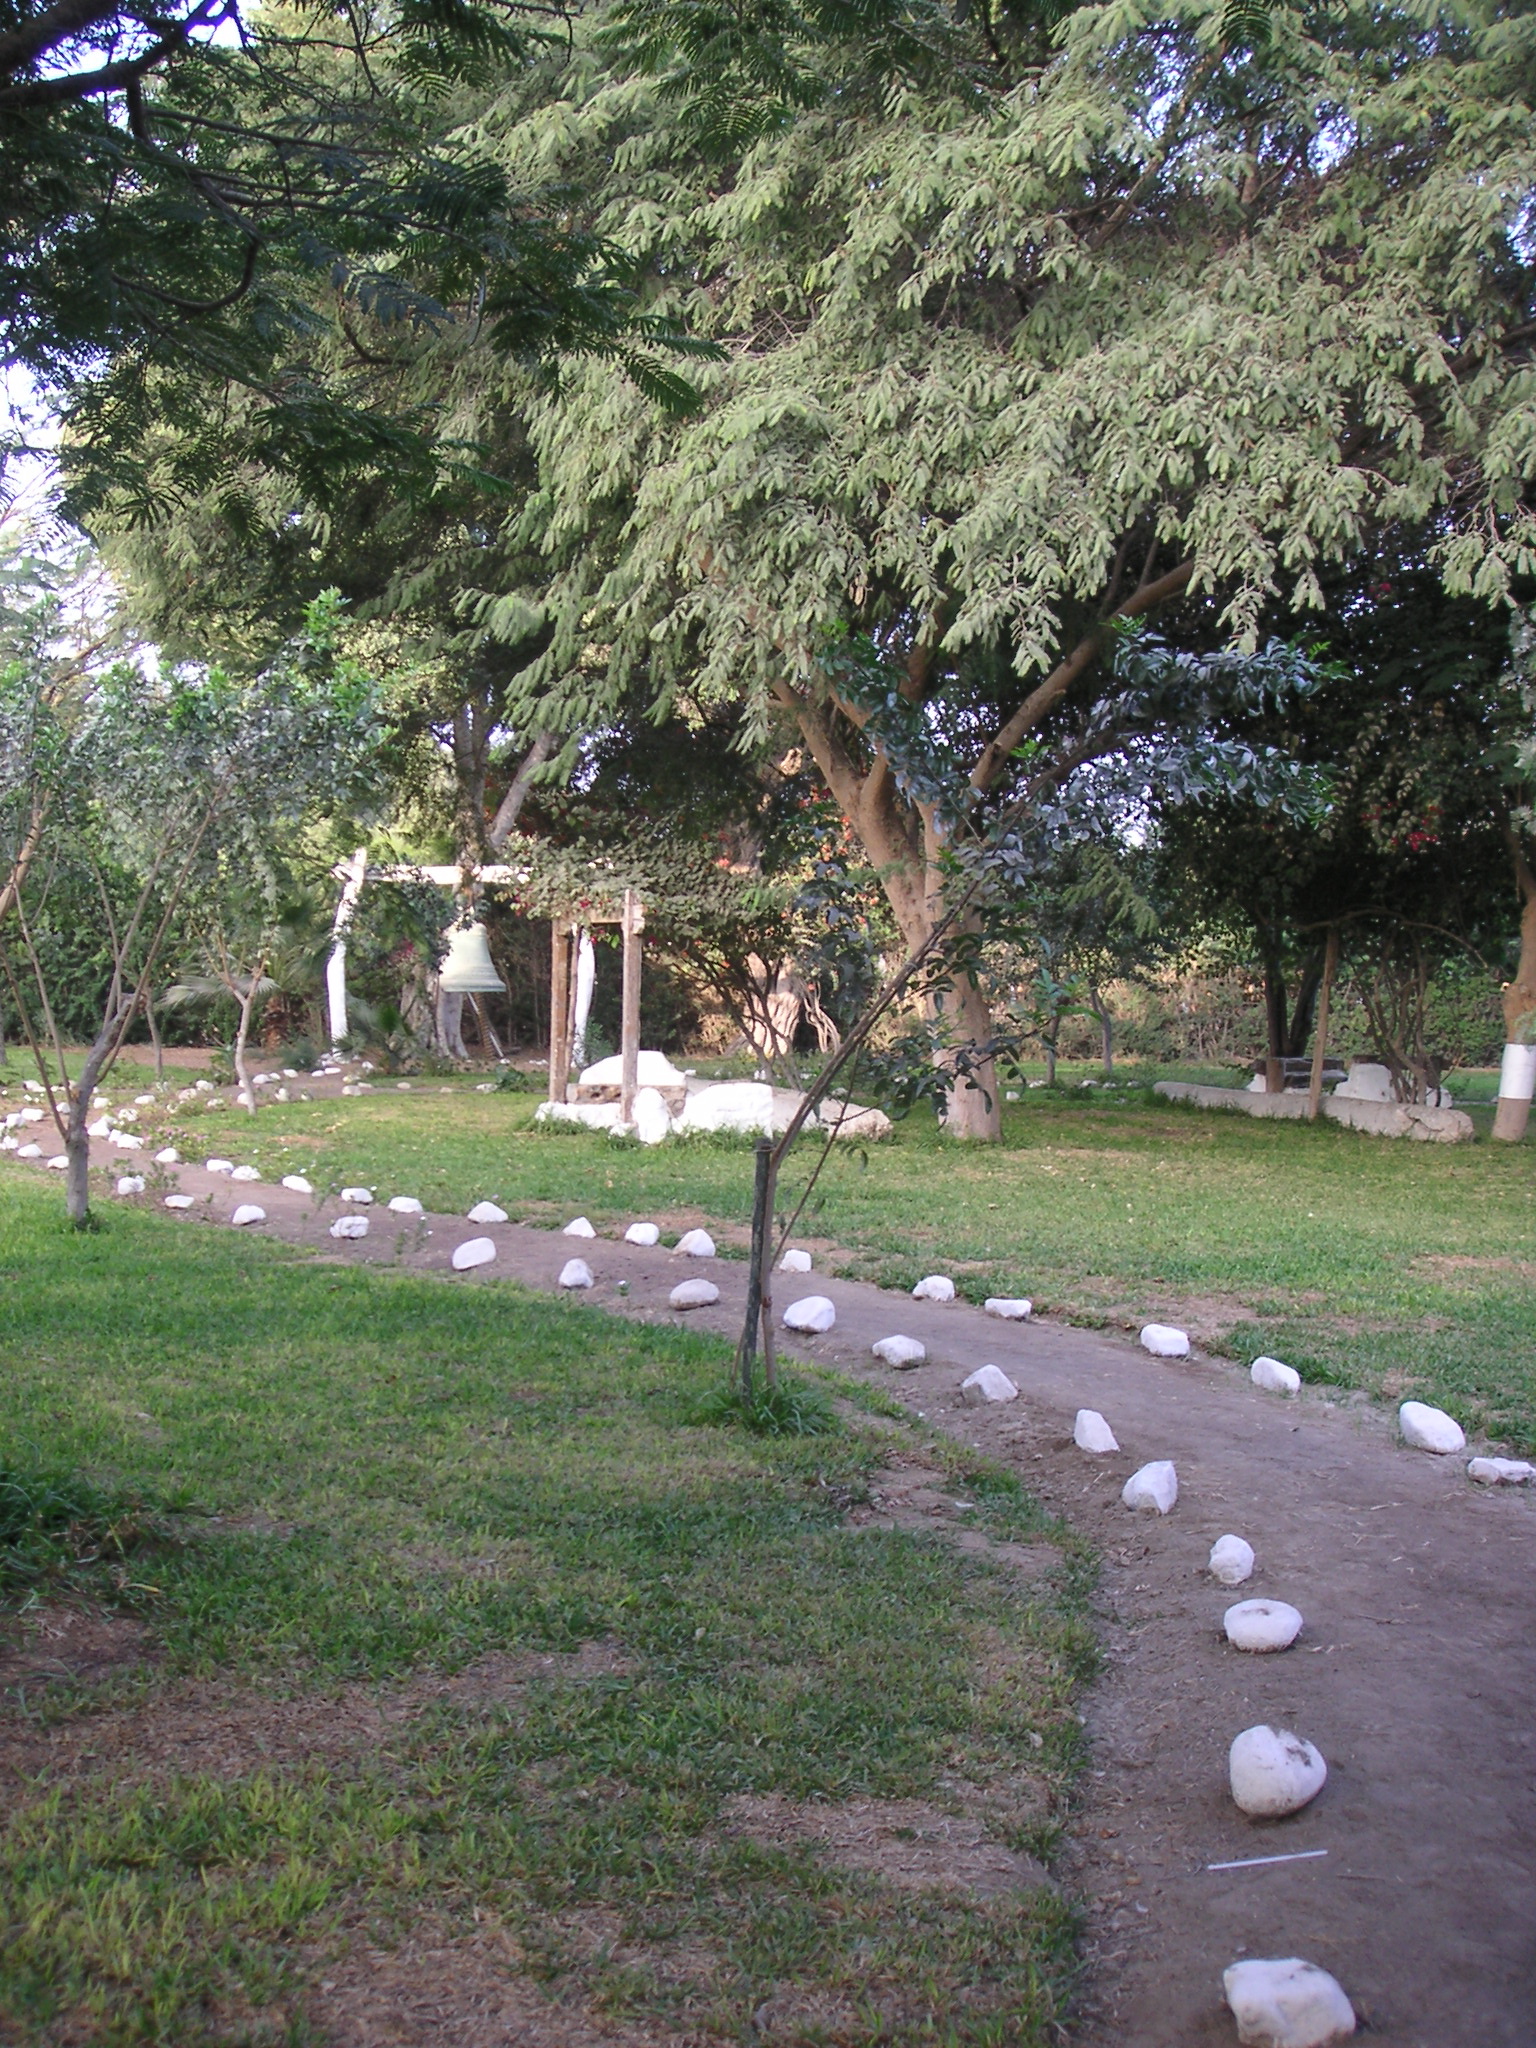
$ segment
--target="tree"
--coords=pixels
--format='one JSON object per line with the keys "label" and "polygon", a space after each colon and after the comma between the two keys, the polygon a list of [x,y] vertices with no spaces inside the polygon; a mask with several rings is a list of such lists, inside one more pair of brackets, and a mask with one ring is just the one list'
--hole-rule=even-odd
{"label": "tree", "polygon": [[[981,801],[1000,801],[1015,780],[1021,744],[1062,745],[1108,685],[1108,627],[1183,600],[1213,600],[1225,634],[1251,645],[1276,597],[1315,607],[1325,565],[1353,556],[1380,520],[1440,518],[1436,565],[1450,588],[1497,600],[1527,557],[1533,535],[1520,464],[1531,399],[1531,276],[1519,225],[1532,132],[1527,30],[1502,17],[1472,24],[1357,6],[1313,16],[1275,13],[1262,43],[1231,32],[1225,7],[1187,3],[1147,21],[1116,8],[1083,9],[1066,20],[1055,52],[1024,41],[993,53],[982,21],[952,32],[968,52],[945,79],[855,78],[727,159],[702,152],[663,88],[576,64],[564,103],[537,110],[498,143],[504,161],[551,161],[597,198],[593,227],[632,251],[656,306],[687,315],[728,350],[696,416],[666,421],[589,364],[534,416],[550,546],[563,552],[552,641],[526,678],[527,717],[558,727],[591,692],[566,680],[584,649],[606,648],[611,684],[789,714],[885,887],[909,944],[931,927],[944,838],[933,808],[903,788],[864,706],[846,696],[824,655],[851,628],[885,649],[901,700],[947,735]],[[963,1031],[980,1043],[989,1033],[981,990],[962,978],[952,998]],[[951,1106],[956,1127],[986,1136],[994,1122],[976,1090]],[[619,557],[586,541],[623,521]]]}
{"label": "tree", "polygon": [[471,319],[497,351],[528,360],[562,347],[611,349],[668,391],[620,268],[596,238],[569,225],[561,199],[542,179],[512,186],[473,136],[476,101],[541,58],[560,37],[546,13],[522,0],[409,0],[394,8],[299,0],[248,10],[233,0],[74,0],[66,6],[19,0],[0,27],[0,168],[8,198],[0,242],[0,310],[8,355],[69,418],[72,502],[79,513],[139,485],[127,444],[167,419],[181,429],[183,489],[237,476],[242,463],[290,477],[317,503],[337,502],[357,475],[388,471],[396,488],[431,485],[442,457],[431,424],[357,373],[370,351],[336,362],[326,344],[374,326],[405,336]]}
{"label": "tree", "polygon": [[[23,662],[6,671],[7,702],[22,713],[9,721],[26,743],[5,753],[0,803],[5,864],[18,879],[0,936],[0,970],[33,1053],[67,1157],[67,1209],[76,1225],[88,1224],[90,1099],[153,987],[178,910],[195,885],[225,864],[255,881],[271,874],[273,841],[321,808],[358,796],[376,733],[371,684],[334,657],[334,606],[319,605],[302,641],[253,681],[237,683],[217,672],[164,671],[152,684],[130,663],[117,663],[75,690],[65,704],[48,700],[46,677]],[[35,927],[51,887],[65,865],[80,871],[97,897],[112,968],[98,1024],[77,1075],[71,1075]],[[43,818],[37,853],[22,863],[31,818]]]}

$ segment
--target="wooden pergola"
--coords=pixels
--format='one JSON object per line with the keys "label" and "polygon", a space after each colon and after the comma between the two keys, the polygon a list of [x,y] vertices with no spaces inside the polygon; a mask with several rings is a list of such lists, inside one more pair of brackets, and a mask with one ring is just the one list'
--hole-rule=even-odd
{"label": "wooden pergola", "polygon": [[[620,1121],[631,1124],[637,1087],[640,1040],[641,935],[645,925],[643,904],[637,891],[626,886],[618,911],[584,910],[579,918],[559,914],[552,918],[551,982],[548,1099],[563,1104],[568,1096],[575,1025],[574,953],[583,929],[614,924],[620,928],[622,969]],[[473,869],[442,865],[408,865],[368,866],[361,848],[351,861],[339,864],[332,872],[344,885],[333,925],[332,949],[327,966],[329,1018],[333,1043],[346,1036],[345,934],[363,887],[368,882],[397,883],[426,881],[459,892],[467,887],[526,886],[530,871],[496,863]]]}

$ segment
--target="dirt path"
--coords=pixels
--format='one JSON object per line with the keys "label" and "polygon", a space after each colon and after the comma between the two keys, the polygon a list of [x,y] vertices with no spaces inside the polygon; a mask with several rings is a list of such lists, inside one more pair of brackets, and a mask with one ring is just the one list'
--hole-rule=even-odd
{"label": "dirt path", "polygon": [[[1381,2048],[1527,2048],[1536,2038],[1536,1655],[1530,1616],[1536,1577],[1536,1498],[1470,1486],[1461,1459],[1437,1460],[1399,1447],[1388,1415],[1347,1397],[1265,1395],[1224,1362],[1153,1360],[1126,1341],[1049,1323],[1006,1324],[964,1304],[918,1303],[859,1282],[781,1275],[778,1302],[823,1292],[838,1306],[836,1332],[793,1348],[880,1385],[939,1429],[1013,1464],[1033,1491],[1103,1546],[1101,1618],[1106,1670],[1087,1707],[1094,1762],[1063,1872],[1090,1902],[1088,2000],[1077,2036],[1082,2048],[1214,2048],[1235,2038],[1220,1996],[1220,1971],[1239,1955],[1304,1955],[1336,1973]],[[366,1241],[336,1242],[306,1197],[179,1169],[181,1189],[200,1198],[189,1218],[226,1219],[238,1201],[260,1201],[268,1234],[323,1247],[331,1256],[441,1269],[464,1238],[491,1236],[498,1258],[456,1284],[501,1278],[549,1289],[570,1256],[585,1257],[598,1283],[585,1300],[614,1313],[673,1321],[666,1297],[679,1278],[706,1274],[721,1287],[721,1304],[690,1317],[734,1338],[740,1327],[745,1267],[516,1226],[393,1217],[376,1205]],[[1245,1821],[1226,1793],[1226,1748],[1239,1729],[1262,1720],[1293,1728],[1320,1747],[1331,1772],[1324,1793],[1298,1817],[1265,1826]],[[1226,1646],[1219,1627],[1226,1604],[1254,1593],[1288,1598],[1307,1618],[1300,1642],[1283,1656],[1248,1658]],[[1168,1519],[1132,1517],[1118,1502],[1124,1477],[1154,1456],[1177,1461],[1181,1498]],[[1204,1572],[1211,1541],[1230,1529],[1254,1544],[1259,1566],[1240,1596],[1215,1585]],[[987,1361],[1001,1365],[1022,1389],[1020,1401],[980,1411],[959,1405],[960,1380]],[[1070,1443],[1078,1407],[1104,1411],[1123,1451],[1091,1460]],[[897,1330],[924,1340],[929,1361],[896,1375],[871,1359],[870,1343]],[[1210,1863],[1315,1850],[1323,1857],[1217,1873]],[[100,1165],[125,1171],[124,1155],[101,1146]]]}

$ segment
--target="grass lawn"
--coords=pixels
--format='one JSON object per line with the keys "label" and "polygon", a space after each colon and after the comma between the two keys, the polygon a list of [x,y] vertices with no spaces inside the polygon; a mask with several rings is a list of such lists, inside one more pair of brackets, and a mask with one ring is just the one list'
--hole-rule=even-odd
{"label": "grass lawn", "polygon": [[[833,1436],[765,1441],[689,1420],[725,1366],[722,1346],[697,1334],[623,1324],[582,1305],[344,1266],[109,1205],[99,1234],[68,1235],[50,1182],[0,1173],[0,1468],[86,1473],[127,1511],[138,1497],[152,1510],[143,1542],[95,1561],[84,1525],[52,1546],[0,1550],[0,2039],[15,2043],[302,2044],[330,2039],[338,1999],[382,1995],[380,1953],[438,1945],[427,1996],[449,1999],[509,1971],[615,2040],[1032,2043],[1054,2040],[1072,1975],[1070,1907],[1050,1889],[918,1889],[818,1851],[809,1837],[853,1802],[909,1802],[979,1818],[991,1843],[1048,1856],[1079,1755],[1074,1697],[1092,1662],[1082,1603],[1091,1565],[1006,1476],[858,1408]],[[498,1190],[531,1209],[578,1182],[592,1211],[714,1197],[738,1215],[742,1156],[721,1152],[656,1159],[526,1136],[527,1101],[464,1095],[446,1131],[423,1096],[264,1115],[257,1153],[409,1182],[434,1201]],[[958,1518],[998,1536],[1055,1546],[1047,1576],[1029,1581],[926,1532],[848,1525],[892,1451],[934,1464],[974,1508]],[[101,1606],[138,1619],[150,1660],[77,1685],[15,1683],[16,1656],[37,1619]],[[910,1187],[938,1155],[906,1139],[888,1155]]]}
{"label": "grass lawn", "polygon": [[[1244,1359],[1270,1351],[1315,1378],[1393,1398],[1427,1397],[1523,1453],[1536,1449],[1536,1146],[1440,1145],[1381,1140],[1325,1123],[1310,1127],[1193,1110],[1133,1090],[1119,1097],[1038,1090],[1005,1107],[1003,1145],[970,1149],[946,1140],[923,1112],[900,1124],[886,1145],[835,1152],[796,1235],[829,1248],[827,1265],[904,1289],[932,1269],[952,1271],[968,1296],[1030,1294],[1039,1309],[1085,1323],[1134,1328],[1151,1313],[1188,1325],[1208,1348]],[[399,1093],[387,1081],[367,1098],[264,1107],[254,1121],[233,1113],[188,1120],[173,1131],[189,1158],[217,1149],[256,1162],[268,1176],[300,1169],[324,1187],[363,1181],[453,1212],[489,1196],[519,1219],[556,1224],[582,1210],[602,1229],[646,1215],[678,1230],[702,1219],[724,1228],[723,1250],[746,1244],[752,1165],[744,1143],[706,1140],[644,1149],[580,1131],[534,1129],[535,1094],[479,1094],[461,1082],[446,1096],[430,1081]],[[807,1145],[786,1188],[792,1194],[814,1155]]]}

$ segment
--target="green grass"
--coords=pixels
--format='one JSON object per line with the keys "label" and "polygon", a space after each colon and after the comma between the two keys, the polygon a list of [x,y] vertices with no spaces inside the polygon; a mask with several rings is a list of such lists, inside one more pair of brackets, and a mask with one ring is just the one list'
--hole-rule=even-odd
{"label": "green grass", "polygon": [[[838,1269],[903,1289],[934,1268],[953,1271],[967,1295],[1030,1294],[1040,1310],[1083,1323],[1133,1328],[1151,1312],[1189,1320],[1209,1347],[1246,1359],[1268,1350],[1311,1377],[1396,1400],[1410,1394],[1441,1403],[1468,1425],[1525,1452],[1536,1450],[1536,1344],[1532,1340],[1536,1247],[1536,1146],[1428,1145],[1192,1109],[1143,1094],[1036,1090],[1005,1106],[1003,1145],[970,1149],[944,1139],[924,1112],[902,1123],[887,1145],[836,1152],[797,1233],[836,1249]],[[268,1175],[301,1169],[323,1187],[361,1180],[453,1212],[489,1196],[523,1220],[553,1224],[583,1210],[602,1230],[648,1215],[678,1230],[702,1219],[721,1230],[722,1250],[740,1252],[749,1220],[751,1161],[745,1144],[708,1140],[643,1149],[582,1132],[533,1128],[533,1095],[478,1095],[461,1083],[446,1097],[431,1082],[401,1094],[386,1084],[364,1099],[264,1107],[254,1121],[227,1112],[176,1128],[188,1158],[216,1149],[256,1161]],[[813,1154],[805,1147],[785,1187],[792,1196]]]}
{"label": "green grass", "polygon": [[[1079,1757],[1075,1694],[1092,1666],[1082,1598],[1090,1563],[1000,1469],[955,1463],[980,1526],[1062,1545],[1060,1569],[1032,1588],[935,1538],[843,1526],[890,1442],[849,1402],[836,1433],[785,1438],[690,1421],[725,1369],[725,1347],[696,1334],[621,1323],[581,1305],[325,1262],[108,1204],[99,1234],[65,1232],[53,1187],[0,1174],[0,1458],[20,1468],[88,1474],[93,1498],[175,1500],[184,1511],[131,1579],[97,1583],[151,1628],[157,1660],[96,1688],[14,1689],[0,1707],[0,1756],[39,1719],[56,1724],[76,1767],[11,1793],[0,1826],[0,2038],[19,2043],[318,2044],[317,1988],[360,1943],[389,1948],[422,1927],[471,1946],[485,1927],[551,1991],[608,2018],[741,2040],[769,1996],[835,2007],[837,2040],[992,2044],[1053,2039],[1073,1969],[1070,1907],[1048,1889],[995,1899],[899,1890],[796,1849],[758,1847],[721,1820],[733,1794],[952,1800],[963,1783],[980,1789],[999,1839],[1048,1853]],[[498,1703],[426,1683],[507,1653],[568,1653],[593,1642],[613,1649],[594,1671],[541,1667]],[[198,1765],[197,1735],[212,1729],[221,1764]],[[475,1114],[499,1118],[503,1102],[469,1096]],[[262,1737],[225,1754],[246,1722]]]}

